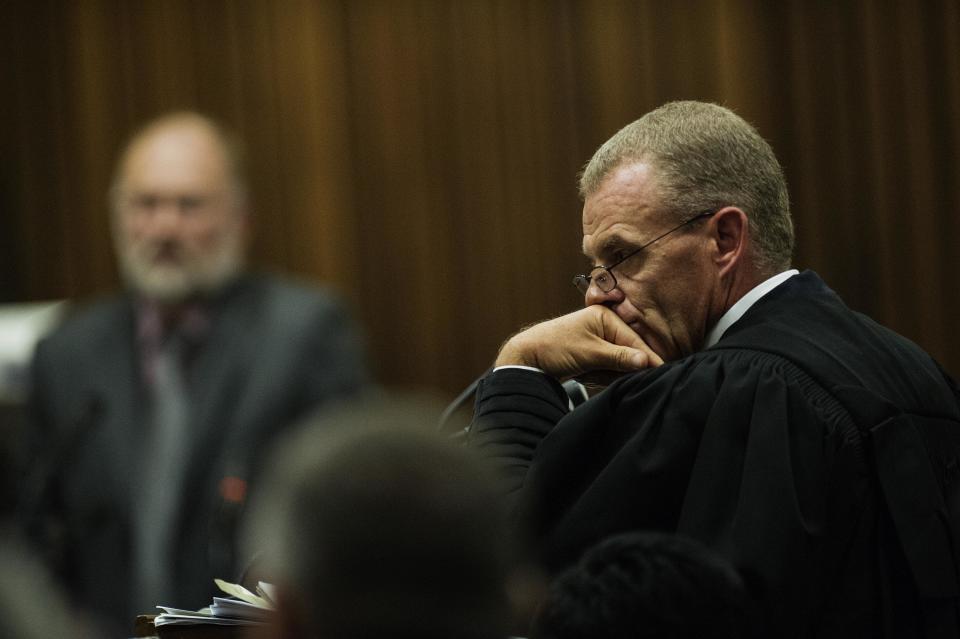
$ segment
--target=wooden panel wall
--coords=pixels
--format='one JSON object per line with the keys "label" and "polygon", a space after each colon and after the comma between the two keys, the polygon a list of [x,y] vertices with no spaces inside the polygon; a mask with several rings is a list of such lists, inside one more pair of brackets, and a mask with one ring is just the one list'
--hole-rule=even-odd
{"label": "wooden panel wall", "polygon": [[115,152],[128,132],[146,119],[171,108],[198,108],[236,127],[248,143],[257,213],[254,263],[333,285],[352,303],[367,332],[380,378],[389,384],[429,386],[451,394],[488,366],[499,343],[520,325],[576,308],[580,301],[568,280],[581,266],[575,174],[597,146],[618,128],[666,100],[690,98],[723,102],[754,122],[778,152],[790,180],[798,233],[797,266],[818,270],[850,303],[923,344],[955,372],[960,372],[956,246],[960,233],[960,16],[957,1],[715,0],[448,0],[246,0],[9,0],[0,6],[0,49],[5,99],[0,100],[0,301],[90,296],[117,287],[104,201]]}

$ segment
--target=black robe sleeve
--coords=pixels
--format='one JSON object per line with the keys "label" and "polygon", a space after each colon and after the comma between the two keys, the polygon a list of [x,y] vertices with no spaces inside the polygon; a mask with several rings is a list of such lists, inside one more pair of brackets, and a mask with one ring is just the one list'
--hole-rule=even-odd
{"label": "black robe sleeve", "polygon": [[508,368],[488,375],[479,388],[471,441],[504,472],[505,490],[518,519],[528,525],[546,567],[554,572],[575,561],[583,551],[607,535],[629,530],[648,529],[680,533],[699,540],[731,560],[784,628],[828,604],[829,595],[812,587],[849,560],[849,544],[870,504],[862,446],[857,428],[837,401],[794,365],[777,356],[750,351],[709,351],[645,372],[624,377],[571,413],[559,383],[540,373]]}

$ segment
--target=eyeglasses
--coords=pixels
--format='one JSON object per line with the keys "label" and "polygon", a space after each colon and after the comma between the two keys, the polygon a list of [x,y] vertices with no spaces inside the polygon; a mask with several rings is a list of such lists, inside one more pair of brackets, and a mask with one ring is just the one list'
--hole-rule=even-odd
{"label": "eyeglasses", "polygon": [[690,218],[632,251],[609,266],[597,266],[592,269],[589,274],[578,274],[573,279],[573,284],[585,296],[592,283],[597,285],[600,290],[605,293],[612,291],[617,285],[616,279],[611,270],[658,241],[695,221],[709,217],[715,214],[716,210],[702,212]]}

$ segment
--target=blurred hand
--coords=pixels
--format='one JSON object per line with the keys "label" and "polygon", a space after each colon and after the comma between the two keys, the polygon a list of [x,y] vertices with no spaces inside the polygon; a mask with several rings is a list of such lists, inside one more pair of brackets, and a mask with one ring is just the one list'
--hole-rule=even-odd
{"label": "blurred hand", "polygon": [[661,365],[663,361],[638,335],[611,310],[601,305],[592,305],[583,309],[532,326],[511,337],[501,348],[494,366],[519,365],[535,367],[561,380],[596,371],[631,372]]}

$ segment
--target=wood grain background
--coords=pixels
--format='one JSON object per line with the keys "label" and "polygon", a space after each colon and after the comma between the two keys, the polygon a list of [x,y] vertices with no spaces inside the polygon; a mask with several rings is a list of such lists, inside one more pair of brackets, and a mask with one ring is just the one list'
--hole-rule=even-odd
{"label": "wood grain background", "polygon": [[754,123],[777,151],[790,182],[798,239],[795,264],[818,271],[849,303],[918,342],[960,374],[957,280],[960,222],[960,10],[956,0],[787,0],[662,0],[446,1],[8,0],[0,5],[0,150],[0,301],[91,297],[119,285],[107,228],[106,193],[116,151],[131,129],[167,109],[190,108],[210,113],[238,130],[248,145],[256,210],[255,264],[335,286],[352,305],[365,330],[380,380],[394,386],[427,386],[451,395],[490,364],[500,341],[526,323],[575,309],[581,302],[569,278],[582,267],[575,175],[597,146],[619,128],[664,101],[691,98],[724,103]]}

